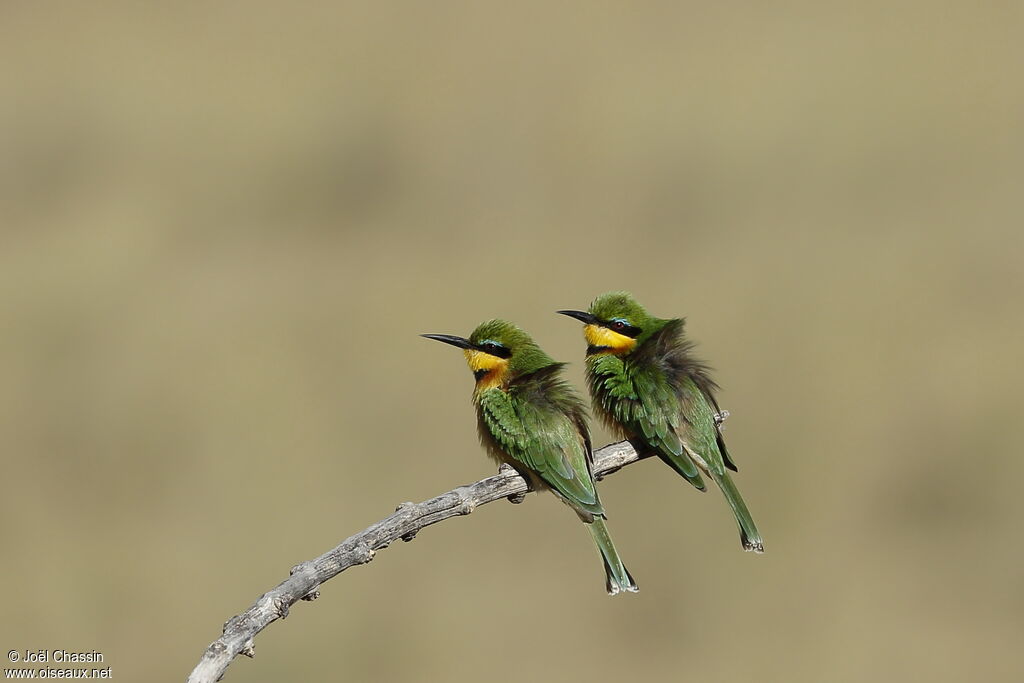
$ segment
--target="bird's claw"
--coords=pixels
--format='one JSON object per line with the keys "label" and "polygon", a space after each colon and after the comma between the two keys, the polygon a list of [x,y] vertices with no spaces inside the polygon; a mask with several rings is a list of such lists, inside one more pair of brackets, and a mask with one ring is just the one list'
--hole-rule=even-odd
{"label": "bird's claw", "polygon": [[595,480],[599,482],[603,480],[607,476],[616,473],[623,467],[619,466],[600,473],[595,472],[594,475]]}

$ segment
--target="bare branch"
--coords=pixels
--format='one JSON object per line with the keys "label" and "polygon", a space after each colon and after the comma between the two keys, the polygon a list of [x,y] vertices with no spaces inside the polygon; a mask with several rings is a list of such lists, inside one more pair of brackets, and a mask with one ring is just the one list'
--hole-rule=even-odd
{"label": "bare branch", "polygon": [[[399,539],[410,541],[423,528],[452,517],[471,513],[476,507],[504,498],[519,503],[528,489],[526,483],[511,467],[503,466],[497,475],[463,486],[421,503],[402,503],[393,514],[350,537],[320,557],[293,567],[290,577],[263,595],[245,612],[230,619],[225,623],[222,636],[209,645],[188,679],[188,683],[212,683],[220,678],[237,655],[254,656],[254,637],[274,620],[288,616],[290,607],[300,600],[312,600],[319,596],[319,586],[351,566],[369,563],[377,552]],[[638,460],[638,456],[627,441],[604,446],[594,453],[594,474],[600,478]]]}

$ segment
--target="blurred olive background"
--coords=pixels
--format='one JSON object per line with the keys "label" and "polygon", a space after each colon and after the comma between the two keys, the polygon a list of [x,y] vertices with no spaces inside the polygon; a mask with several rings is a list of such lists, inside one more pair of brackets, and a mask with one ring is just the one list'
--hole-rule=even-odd
{"label": "blurred olive background", "polygon": [[583,384],[580,325],[553,312],[584,307],[602,290],[629,289],[658,316],[688,316],[688,330],[717,371],[741,487],[767,540],[764,557],[742,553],[728,508],[717,492],[699,495],[656,461],[627,468],[601,485],[617,544],[643,590],[636,596],[605,598],[600,560],[575,516],[550,496],[530,496],[522,507],[498,503],[430,529],[336,579],[256,639],[256,659],[234,662],[228,680],[518,681],[526,674],[545,680],[1020,681],[1024,609],[1021,399],[1024,183],[1024,12],[1018,3],[620,3],[3,3],[0,13],[0,388],[2,647],[102,651],[117,680],[182,680],[228,619],[308,560],[410,500],[421,500],[494,471],[477,444],[467,368],[456,350],[416,337],[425,332],[464,334],[490,316],[517,320]]}

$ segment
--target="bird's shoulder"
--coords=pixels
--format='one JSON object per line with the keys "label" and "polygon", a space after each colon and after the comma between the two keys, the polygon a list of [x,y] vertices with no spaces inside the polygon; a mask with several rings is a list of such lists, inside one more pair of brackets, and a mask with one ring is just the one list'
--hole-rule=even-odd
{"label": "bird's shoulder", "polygon": [[508,393],[512,401],[545,413],[559,414],[571,417],[578,415],[585,416],[586,410],[582,397],[562,375],[565,363],[557,362],[516,378],[509,382]]}
{"label": "bird's shoulder", "polygon": [[691,382],[697,389],[714,403],[714,394],[720,388],[711,377],[711,368],[694,354],[695,343],[684,336],[685,318],[667,320],[664,325],[650,336],[631,356],[630,360],[638,372],[663,374],[677,394],[686,390]]}

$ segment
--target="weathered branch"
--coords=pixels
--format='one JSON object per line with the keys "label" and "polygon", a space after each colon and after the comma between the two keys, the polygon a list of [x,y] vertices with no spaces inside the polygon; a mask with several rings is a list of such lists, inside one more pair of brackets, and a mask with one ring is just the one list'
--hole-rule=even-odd
{"label": "weathered branch", "polygon": [[[503,466],[497,475],[463,486],[421,503],[404,503],[391,515],[343,541],[336,547],[317,558],[292,567],[289,578],[263,595],[245,612],[230,619],[225,623],[222,636],[209,645],[188,679],[188,683],[212,683],[220,678],[238,654],[254,656],[254,637],[273,621],[287,616],[291,606],[301,599],[312,600],[319,596],[319,586],[349,567],[369,563],[377,552],[399,539],[409,541],[423,528],[452,517],[471,513],[478,506],[505,498],[519,503],[528,489],[526,482],[510,467]],[[604,446],[594,453],[594,473],[600,478],[638,460],[637,454],[627,441]]]}

